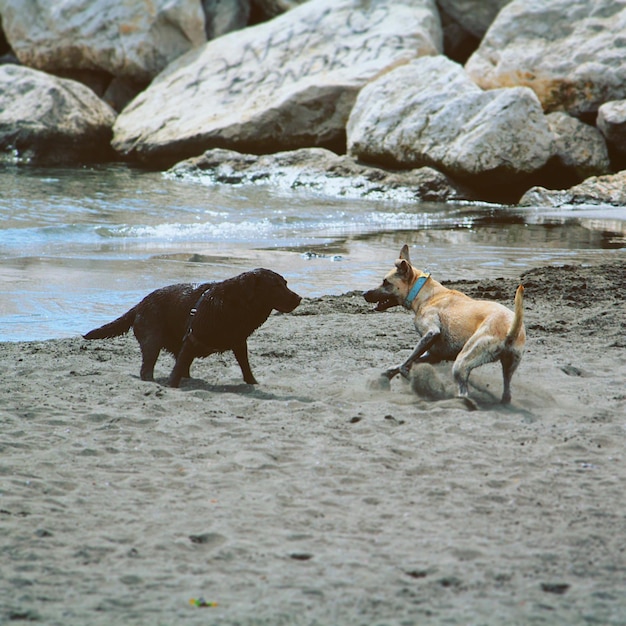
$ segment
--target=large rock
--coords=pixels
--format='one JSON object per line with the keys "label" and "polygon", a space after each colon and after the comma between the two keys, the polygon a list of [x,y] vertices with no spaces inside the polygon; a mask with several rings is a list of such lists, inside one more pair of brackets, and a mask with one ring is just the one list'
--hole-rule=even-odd
{"label": "large rock", "polygon": [[118,2],[106,0],[70,0],[42,2],[38,0],[0,0],[0,15],[4,32],[19,60],[25,65],[53,73],[81,70],[102,71],[114,76],[141,82],[148,82],[175,58],[206,41],[204,12],[200,0],[153,0]]}
{"label": "large rock", "polygon": [[108,160],[114,155],[109,146],[115,114],[111,108],[95,96],[92,91],[83,85],[74,81],[57,78],[36,70],[16,65],[0,65],[0,160],[7,162],[24,162],[42,164],[54,164]]}
{"label": "large rock", "polygon": [[433,166],[455,177],[476,182],[502,184],[521,179],[542,167],[553,154],[553,140],[539,102],[533,92],[526,88],[503,89],[484,92],[469,79],[461,66],[443,56],[422,58],[395,69],[369,84],[361,91],[351,114],[347,128],[349,153],[362,160],[397,167]]}
{"label": "large rock", "polygon": [[617,150],[620,154],[626,154],[626,100],[615,101],[607,102],[600,107],[598,113],[596,123],[599,130],[603,135],[608,143]]}
{"label": "large rock", "polygon": [[441,47],[441,30],[435,4],[430,0],[383,0],[365,3],[358,0],[317,0],[302,5],[268,22],[226,35],[179,59],[158,76],[120,115],[114,128],[114,148],[127,157],[169,164],[213,147],[222,147],[246,152],[263,153],[308,146],[345,148],[345,125],[359,89],[376,75],[398,64],[424,54],[435,54]]}
{"label": "large rock", "polygon": [[525,85],[533,89],[547,112],[564,110],[575,116],[595,113],[604,101],[626,98],[626,47],[623,42],[626,29],[626,4],[617,0],[514,0],[503,8],[482,41],[477,51],[471,56],[466,65],[467,72],[478,85],[486,89]]}
{"label": "large rock", "polygon": [[477,38],[481,38],[490,26],[501,9],[512,0],[437,0],[439,6],[463,28]]}
{"label": "large rock", "polygon": [[533,187],[524,194],[519,203],[523,206],[559,207],[570,205],[601,205],[626,206],[626,171],[620,171],[615,174],[589,178],[581,183],[566,190],[549,190],[542,187]]}
{"label": "large rock", "polygon": [[416,200],[439,201],[475,199],[475,195],[436,170],[426,167],[414,170],[395,172],[366,166],[345,155],[339,156],[332,152],[321,148],[305,148],[297,150],[259,156],[221,149],[212,149],[199,156],[182,161],[169,170],[168,175],[178,178],[198,180],[206,184],[266,184],[288,189],[305,188],[324,195],[347,198],[365,198],[381,200],[411,201]]}
{"label": "large rock", "polygon": [[546,116],[550,130],[554,133],[554,139],[555,159],[563,170],[570,173],[574,184],[592,176],[597,176],[608,174],[610,170],[610,162],[606,143],[601,133],[595,128],[563,112],[554,112]]}

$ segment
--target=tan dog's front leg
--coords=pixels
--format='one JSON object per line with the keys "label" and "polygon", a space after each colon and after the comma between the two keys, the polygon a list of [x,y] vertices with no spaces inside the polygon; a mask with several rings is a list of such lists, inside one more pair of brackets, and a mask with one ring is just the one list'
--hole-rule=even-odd
{"label": "tan dog's front leg", "polygon": [[439,330],[431,330],[424,334],[409,357],[400,365],[391,368],[386,370],[385,374],[389,380],[393,379],[397,374],[401,374],[404,378],[408,379],[411,365],[427,351],[440,334]]}

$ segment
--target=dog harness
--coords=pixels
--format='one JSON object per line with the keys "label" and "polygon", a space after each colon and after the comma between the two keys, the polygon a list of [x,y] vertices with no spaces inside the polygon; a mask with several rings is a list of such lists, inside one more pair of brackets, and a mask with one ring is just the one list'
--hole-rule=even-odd
{"label": "dog harness", "polygon": [[195,305],[190,311],[187,330],[183,338],[182,343],[188,340],[197,347],[205,351],[217,351],[216,349],[209,346],[197,338],[193,332],[193,328],[192,327],[195,316],[202,301],[210,287],[208,287],[199,297]]}
{"label": "dog harness", "polygon": [[414,284],[405,300],[405,306],[410,309],[413,302],[422,288],[426,282],[430,278],[430,274],[421,274],[420,276]]}

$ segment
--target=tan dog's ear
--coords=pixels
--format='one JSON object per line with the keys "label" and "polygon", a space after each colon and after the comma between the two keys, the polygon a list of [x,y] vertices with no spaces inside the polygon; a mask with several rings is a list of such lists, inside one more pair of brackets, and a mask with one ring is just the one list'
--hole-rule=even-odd
{"label": "tan dog's ear", "polygon": [[398,275],[404,279],[408,280],[412,274],[412,268],[409,262],[403,259],[401,259],[395,262],[397,270]]}
{"label": "tan dog's ear", "polygon": [[404,244],[400,252],[399,258],[405,260],[409,263],[411,263],[409,255],[409,249],[407,245],[408,244]]}

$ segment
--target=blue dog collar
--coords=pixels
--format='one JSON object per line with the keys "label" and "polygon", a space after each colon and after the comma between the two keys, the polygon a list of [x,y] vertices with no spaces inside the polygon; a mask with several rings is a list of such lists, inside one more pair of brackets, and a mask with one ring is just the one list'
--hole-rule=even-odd
{"label": "blue dog collar", "polygon": [[411,308],[411,305],[426,282],[430,278],[430,274],[422,274],[417,280],[414,284],[405,300],[405,304],[406,308]]}

